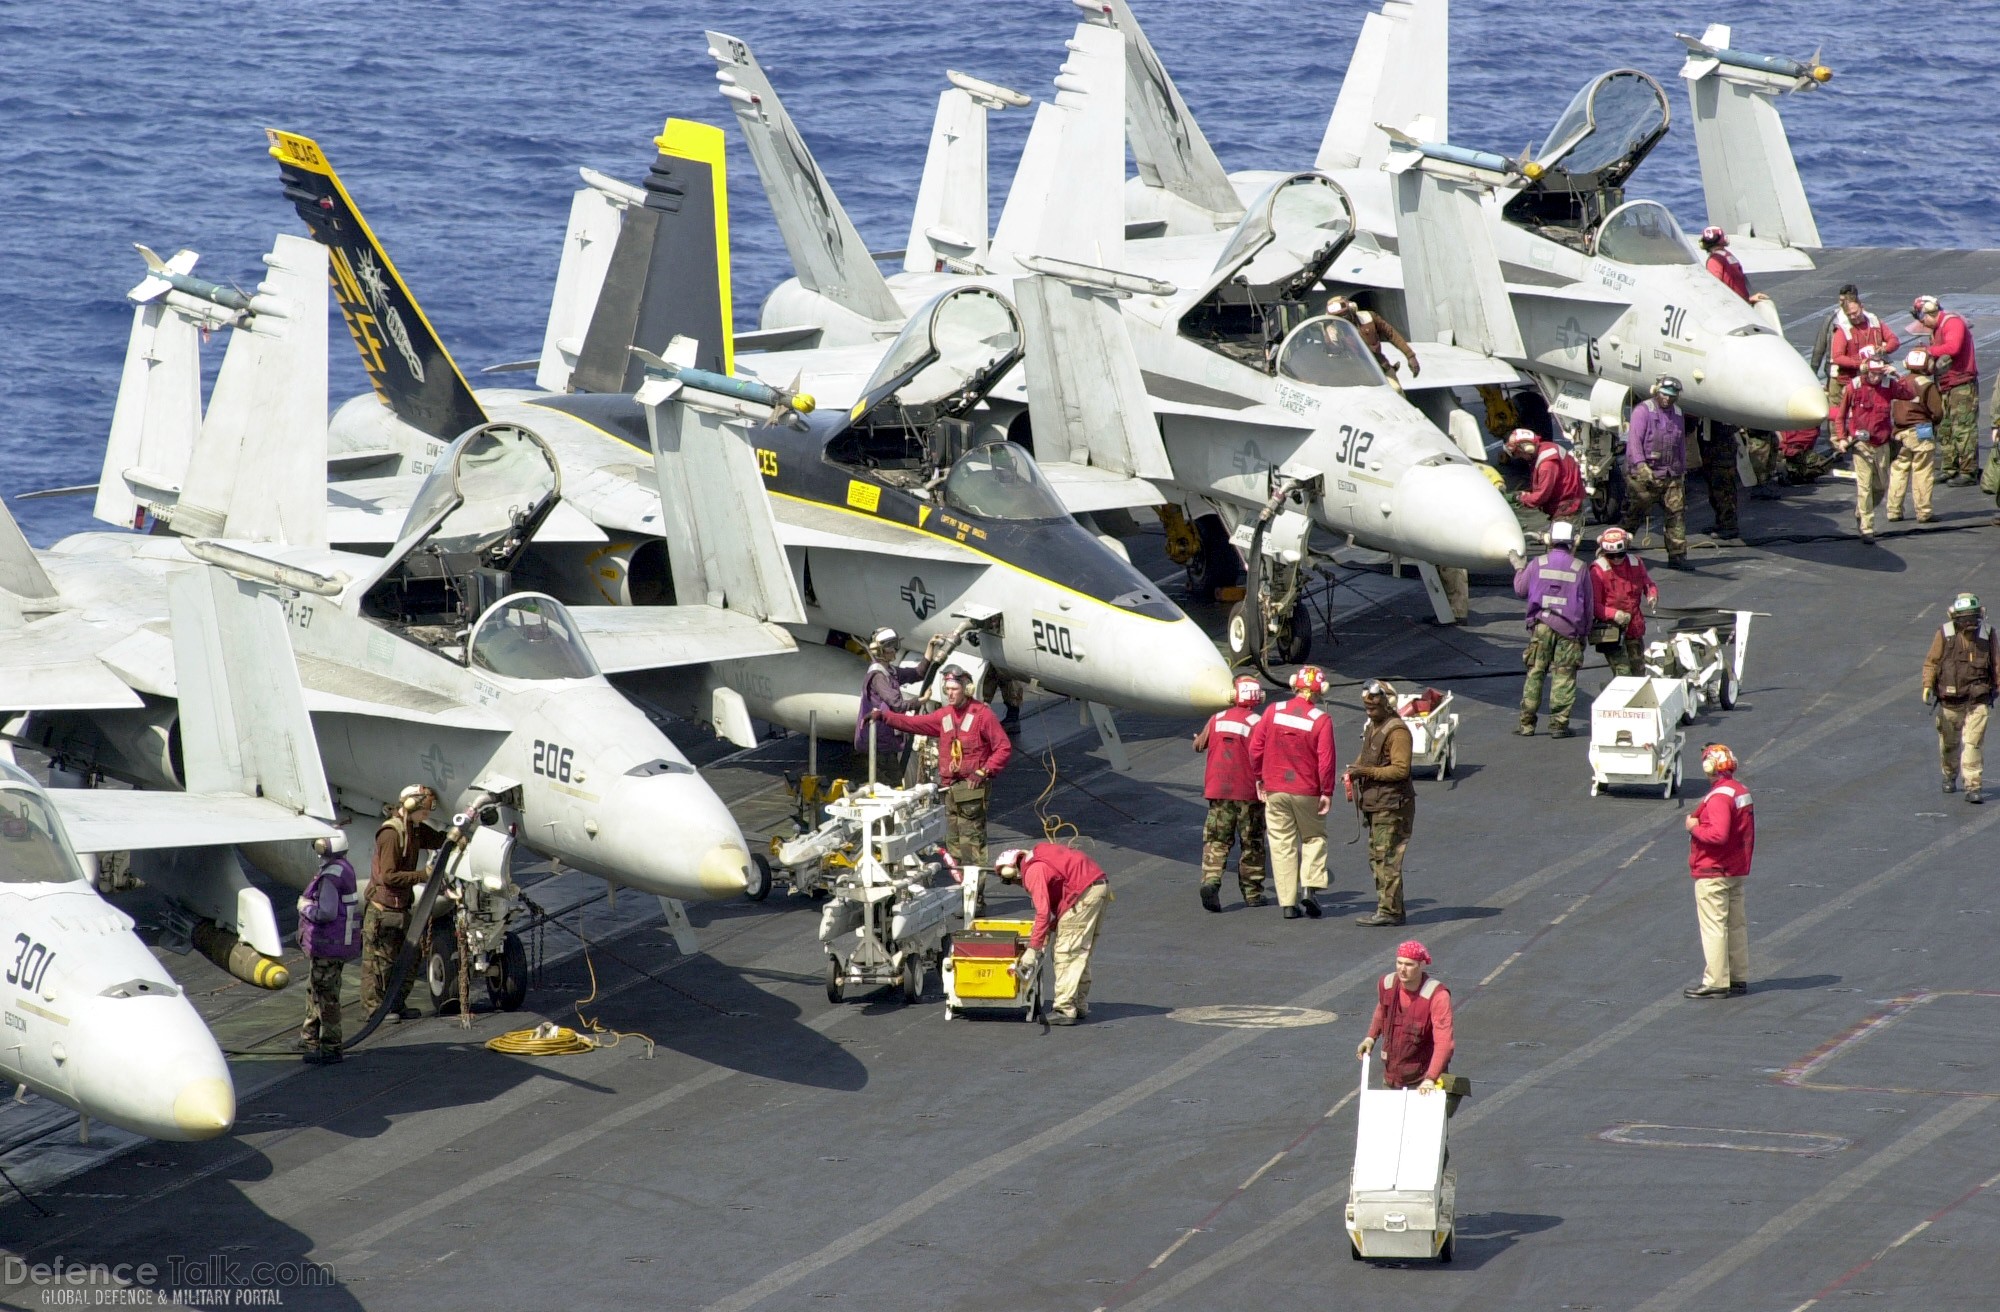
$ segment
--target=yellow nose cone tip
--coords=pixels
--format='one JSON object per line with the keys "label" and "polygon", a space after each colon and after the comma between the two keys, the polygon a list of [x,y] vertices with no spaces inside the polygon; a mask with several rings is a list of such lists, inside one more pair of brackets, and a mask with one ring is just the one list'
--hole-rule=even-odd
{"label": "yellow nose cone tip", "polygon": [[705,893],[716,898],[726,898],[742,894],[748,889],[751,877],[749,854],[742,846],[725,842],[714,847],[703,857],[697,872],[700,885]]}
{"label": "yellow nose cone tip", "polygon": [[795,395],[792,402],[793,408],[801,414],[814,412],[816,406],[816,400],[809,394],[800,393]]}
{"label": "yellow nose cone tip", "polygon": [[1815,66],[1811,71],[1811,77],[1815,82],[1824,83],[1831,80],[1834,71],[1825,66]]}
{"label": "yellow nose cone tip", "polygon": [[221,1135],[232,1127],[236,1108],[233,1087],[225,1078],[207,1077],[192,1081],[184,1087],[175,1099],[173,1113],[176,1126],[192,1139],[206,1139]]}
{"label": "yellow nose cone tip", "polygon": [[1826,393],[1818,387],[1809,386],[1798,389],[1787,399],[1786,410],[1788,418],[1803,426],[1818,424],[1826,420],[1828,413]]}
{"label": "yellow nose cone tip", "polygon": [[1197,709],[1208,711],[1219,710],[1233,703],[1234,695],[1234,678],[1227,668],[1214,668],[1202,672],[1193,682],[1190,694],[1191,704]]}
{"label": "yellow nose cone tip", "polygon": [[282,989],[288,985],[290,977],[288,968],[274,959],[266,957],[261,959],[255,969],[256,978],[254,982],[260,987],[272,990]]}

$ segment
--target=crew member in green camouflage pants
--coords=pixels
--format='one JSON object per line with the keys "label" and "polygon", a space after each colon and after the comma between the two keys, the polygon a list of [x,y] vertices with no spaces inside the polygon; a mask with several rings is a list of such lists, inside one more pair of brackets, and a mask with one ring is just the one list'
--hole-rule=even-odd
{"label": "crew member in green camouflage pants", "polygon": [[1555,737],[1566,737],[1577,692],[1576,675],[1584,656],[1582,641],[1558,634],[1546,624],[1537,626],[1525,652],[1526,674],[1520,704],[1520,724],[1531,733],[1537,724],[1546,674],[1548,687],[1550,727]]}
{"label": "crew member in green camouflage pants", "polygon": [[951,785],[947,791],[947,847],[954,857],[966,864],[984,865],[987,857],[987,816],[990,787],[983,783],[976,784],[968,781]]}
{"label": "crew member in green camouflage pants", "polygon": [[1943,307],[1935,294],[1917,295],[1912,304],[1912,315],[1930,336],[1927,352],[1934,366],[1936,383],[1944,398],[1944,418],[1937,426],[1937,482],[1947,485],[1975,485],[1979,480],[1975,427],[1978,402],[1978,372],[1972,335],[1964,317]]}
{"label": "crew member in green camouflage pants", "polygon": [[1357,919],[1357,925],[1376,927],[1400,926],[1405,920],[1402,867],[1405,851],[1413,831],[1416,800],[1410,774],[1413,735],[1396,711],[1396,689],[1378,678],[1362,688],[1362,704],[1369,717],[1358,758],[1347,770],[1346,786],[1367,822],[1371,868],[1378,893],[1378,906],[1374,914]]}
{"label": "crew member in green camouflage pants", "polygon": [[1266,844],[1265,804],[1257,797],[1257,779],[1249,758],[1249,739],[1262,717],[1259,708],[1265,697],[1261,680],[1250,674],[1236,677],[1232,706],[1212,716],[1195,737],[1192,749],[1206,755],[1203,792],[1209,807],[1204,823],[1200,892],[1201,904],[1209,912],[1220,912],[1220,888],[1232,841],[1240,843],[1237,879],[1246,907],[1265,906]]}
{"label": "crew member in green camouflage pants", "polygon": [[1258,801],[1210,800],[1203,827],[1202,888],[1219,890],[1233,841],[1240,845],[1237,875],[1239,889],[1247,906],[1265,906],[1266,844],[1264,805]]}
{"label": "crew member in green camouflage pants", "polygon": [[1737,430],[1732,426],[1713,421],[1704,421],[1698,431],[1698,444],[1709,502],[1714,519],[1713,536],[1724,539],[1739,539],[1738,508]]}
{"label": "crew member in green camouflage pants", "polygon": [[1685,477],[1661,475],[1643,464],[1628,469],[1623,524],[1627,531],[1638,535],[1648,526],[1651,511],[1656,504],[1662,509],[1664,546],[1670,565],[1683,569],[1687,550],[1685,523]]}
{"label": "crew member in green camouflage pants", "polygon": [[[372,1016],[386,998],[389,982],[411,926],[414,885],[425,877],[420,852],[438,849],[444,838],[425,824],[440,800],[434,790],[424,785],[413,785],[403,790],[394,808],[377,830],[372,869],[362,928],[363,1013]],[[388,1013],[396,1020],[413,1019],[418,1013],[406,1002],[415,977],[414,970],[402,981]]]}

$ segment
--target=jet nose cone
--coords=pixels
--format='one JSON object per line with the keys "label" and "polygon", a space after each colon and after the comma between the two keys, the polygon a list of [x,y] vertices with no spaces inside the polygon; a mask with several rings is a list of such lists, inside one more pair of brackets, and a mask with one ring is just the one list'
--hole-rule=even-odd
{"label": "jet nose cone", "polygon": [[1816,385],[1807,385],[1793,392],[1786,403],[1786,411],[1794,429],[1816,426],[1824,422],[1828,416],[1829,410],[1824,389]]}
{"label": "jet nose cone", "polygon": [[621,777],[605,798],[599,832],[594,840],[597,871],[645,892],[678,899],[715,900],[744,894],[752,877],[748,848],[732,816],[706,782],[686,766],[667,774]]}
{"label": "jet nose cone", "polygon": [[1192,710],[1213,711],[1228,705],[1234,693],[1229,666],[1210,638],[1188,617],[1167,622],[1118,610],[1092,624],[1077,681],[1067,688],[1044,676],[1044,685],[1080,698],[1151,714],[1184,715]]}
{"label": "jet nose cone", "polygon": [[1190,685],[1190,700],[1195,709],[1207,712],[1223,709],[1234,702],[1234,679],[1226,664],[1219,664],[1203,670]]}
{"label": "jet nose cone", "polygon": [[1701,413],[1745,427],[1777,431],[1817,426],[1827,418],[1828,408],[1825,391],[1805,360],[1784,338],[1768,333],[1745,338],[1730,338],[1722,351],[1712,355],[1707,376],[1695,384],[1695,395],[1690,398]]}
{"label": "jet nose cone", "polygon": [[202,1140],[216,1137],[228,1131],[233,1124],[236,1107],[233,1087],[227,1080],[213,1077],[205,1077],[189,1081],[175,1097],[172,1110],[174,1122],[188,1140]]}
{"label": "jet nose cone", "polygon": [[1510,506],[1483,470],[1471,464],[1454,462],[1411,467],[1398,481],[1391,503],[1391,530],[1407,554],[1414,558],[1466,569],[1489,569],[1506,567],[1509,553],[1525,550],[1521,527]]}

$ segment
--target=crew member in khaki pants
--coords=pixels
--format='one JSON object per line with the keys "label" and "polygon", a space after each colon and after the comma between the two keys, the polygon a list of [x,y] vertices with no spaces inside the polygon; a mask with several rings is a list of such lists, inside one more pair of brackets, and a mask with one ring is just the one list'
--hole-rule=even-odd
{"label": "crew member in khaki pants", "polygon": [[1323,913],[1313,894],[1327,886],[1325,818],[1330,809],[1336,774],[1335,745],[1331,717],[1316,704],[1328,685],[1320,668],[1307,665],[1297,669],[1290,680],[1295,696],[1277,705],[1257,723],[1250,740],[1251,768],[1260,801],[1264,802],[1272,872],[1284,918],[1319,917]]}
{"label": "crew member in khaki pants", "polygon": [[1737,760],[1729,747],[1711,742],[1702,749],[1701,768],[1714,781],[1711,790],[1684,823],[1690,835],[1689,868],[1692,877],[1705,966],[1701,984],[1684,989],[1684,996],[1693,999],[1710,999],[1744,995],[1748,991],[1747,932],[1744,885],[1752,863],[1755,835],[1754,812],[1750,790],[1736,779]]}
{"label": "crew member in khaki pants", "polygon": [[1928,352],[1921,349],[1910,352],[1904,362],[1909,373],[1908,382],[1916,394],[1914,400],[1892,400],[1891,413],[1895,452],[1889,469],[1886,518],[1891,522],[1902,520],[1906,495],[1913,497],[1917,523],[1933,522],[1933,492],[1937,446],[1936,430],[1944,415],[1944,399],[1930,375],[1931,367]]}
{"label": "crew member in khaki pants", "polygon": [[1102,925],[1104,909],[1114,899],[1102,868],[1084,854],[1064,844],[1048,842],[1031,849],[1010,849],[998,856],[994,871],[1003,883],[1024,885],[1036,910],[1028,948],[1015,968],[1023,975],[1032,974],[1053,926],[1054,936],[1055,994],[1049,1024],[1066,1026],[1080,1023],[1088,1014],[1088,996],[1091,984],[1089,960]]}
{"label": "crew member in khaki pants", "polygon": [[1923,669],[1923,697],[1926,704],[1936,704],[1944,792],[1950,794],[1963,782],[1967,802],[1977,804],[1983,801],[1983,742],[1996,692],[1996,674],[2000,672],[2000,636],[1985,618],[1979,598],[1970,593],[1960,593],[1949,606],[1947,621],[1933,639]]}

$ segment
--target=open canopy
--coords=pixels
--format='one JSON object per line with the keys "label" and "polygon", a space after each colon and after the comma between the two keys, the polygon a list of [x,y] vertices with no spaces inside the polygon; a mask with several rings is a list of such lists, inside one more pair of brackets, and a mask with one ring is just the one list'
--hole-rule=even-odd
{"label": "open canopy", "polygon": [[1638,70],[1622,69],[1601,74],[1576,94],[1535,156],[1545,171],[1539,186],[1579,191],[1621,186],[1669,128],[1670,112],[1666,95],[1655,79]]}
{"label": "open canopy", "polygon": [[1023,329],[1014,307],[1001,295],[982,287],[963,287],[938,295],[913,314],[869,379],[852,419],[859,423],[884,402],[894,398],[903,424],[919,426],[962,413],[978,403],[1022,353]]}

